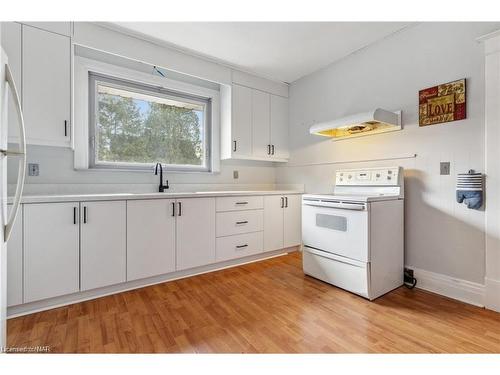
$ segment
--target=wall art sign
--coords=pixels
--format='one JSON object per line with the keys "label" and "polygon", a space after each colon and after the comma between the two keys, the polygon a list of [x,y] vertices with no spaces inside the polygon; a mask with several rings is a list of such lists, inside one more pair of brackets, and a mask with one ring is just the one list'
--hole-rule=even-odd
{"label": "wall art sign", "polygon": [[466,118],[466,80],[462,79],[429,88],[419,91],[419,126],[425,126],[454,121],[461,120]]}

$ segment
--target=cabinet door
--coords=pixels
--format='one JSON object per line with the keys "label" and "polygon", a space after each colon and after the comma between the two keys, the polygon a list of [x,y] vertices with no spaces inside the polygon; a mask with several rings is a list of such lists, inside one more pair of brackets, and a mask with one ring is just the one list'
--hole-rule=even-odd
{"label": "cabinet door", "polygon": [[140,200],[127,202],[127,281],[144,278],[175,271],[175,200],[167,199],[163,200]]}
{"label": "cabinet door", "polygon": [[176,238],[177,270],[181,270],[209,264],[215,262],[215,198],[193,198],[177,200],[177,213]]}
{"label": "cabinet door", "polygon": [[232,90],[232,143],[231,148],[233,156],[251,156],[252,148],[252,90],[249,88],[237,85],[233,85]]}
{"label": "cabinet door", "polygon": [[78,220],[75,220],[75,212],[78,208],[78,203],[74,202],[62,203],[24,204],[24,299],[25,303],[63,295],[78,292],[79,288],[79,248],[78,243],[79,229]]}
{"label": "cabinet door", "polygon": [[271,138],[270,142],[274,147],[274,154],[271,156],[274,158],[289,159],[288,130],[288,99],[275,95],[271,95],[270,102],[271,102],[270,113],[270,130]]}
{"label": "cabinet door", "polygon": [[289,195],[285,197],[284,220],[284,248],[285,248],[302,244],[301,214],[301,195]]}
{"label": "cabinet door", "polygon": [[81,276],[81,287],[82,291],[120,283],[126,281],[126,201],[104,201],[100,202],[81,202],[81,236],[80,240],[81,250],[80,268]]}
{"label": "cabinet door", "polygon": [[277,195],[264,196],[264,251],[269,251],[283,248],[283,213],[284,197]]}
{"label": "cabinet door", "polygon": [[[22,207],[21,207],[15,221],[10,238],[7,244],[7,306],[15,306],[23,303],[23,243],[22,234],[23,218],[22,220],[23,213]],[[8,213],[10,214],[12,205],[8,205]]]}
{"label": "cabinet door", "polygon": [[[1,44],[5,51],[8,57],[8,62],[13,75],[14,80],[19,93],[22,98],[21,75],[22,68],[21,63],[21,26],[19,23],[11,22],[1,22]],[[8,140],[12,143],[19,143],[19,131],[17,111],[11,94],[8,95]]]}
{"label": "cabinet door", "polygon": [[270,94],[256,90],[252,90],[252,155],[255,157],[270,157]]}
{"label": "cabinet door", "polygon": [[54,146],[70,146],[70,102],[71,98],[70,79],[70,39],[64,36],[23,25],[23,57],[22,61],[23,71],[23,109],[26,127],[27,143]]}

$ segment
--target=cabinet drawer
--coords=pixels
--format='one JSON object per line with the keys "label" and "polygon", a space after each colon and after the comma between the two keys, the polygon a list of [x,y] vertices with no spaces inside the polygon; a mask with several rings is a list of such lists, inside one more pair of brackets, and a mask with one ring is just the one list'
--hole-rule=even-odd
{"label": "cabinet drawer", "polygon": [[235,211],[257,209],[263,209],[263,196],[245,196],[243,197],[221,197],[216,199],[216,212],[227,211]]}
{"label": "cabinet drawer", "polygon": [[362,296],[368,298],[370,297],[368,288],[369,280],[369,267],[368,263],[357,261],[351,259],[310,248],[306,246],[303,251],[303,267],[304,273],[351,292]]}
{"label": "cabinet drawer", "polygon": [[221,261],[239,258],[255,254],[261,253],[263,249],[263,232],[255,232],[253,233],[243,234],[219,238],[216,239],[216,260]]}
{"label": "cabinet drawer", "polygon": [[261,231],[263,230],[263,210],[250,210],[248,211],[222,212],[216,214],[216,236],[219,237],[252,232]]}

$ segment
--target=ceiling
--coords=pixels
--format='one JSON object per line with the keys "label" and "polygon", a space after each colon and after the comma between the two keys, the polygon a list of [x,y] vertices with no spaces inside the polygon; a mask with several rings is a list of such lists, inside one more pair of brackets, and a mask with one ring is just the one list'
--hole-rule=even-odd
{"label": "ceiling", "polygon": [[248,72],[252,72],[266,77],[285,82],[292,82],[319,69],[408,26],[408,23],[374,22],[118,22],[114,24],[131,32],[145,36],[184,50],[222,62]]}

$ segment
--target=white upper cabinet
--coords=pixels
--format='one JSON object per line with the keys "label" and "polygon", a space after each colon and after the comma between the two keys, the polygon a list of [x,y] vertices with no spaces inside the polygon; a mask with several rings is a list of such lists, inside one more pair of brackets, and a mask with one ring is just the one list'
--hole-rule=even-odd
{"label": "white upper cabinet", "polygon": [[216,257],[215,254],[215,198],[190,198],[177,200],[176,211],[177,218],[176,225],[176,238],[177,270],[181,270],[209,264],[215,262]]}
{"label": "white upper cabinet", "polygon": [[126,281],[126,201],[103,201],[101,202],[81,202],[80,262],[81,282],[81,290],[83,291],[120,283]]}
{"label": "white upper cabinet", "polygon": [[[22,59],[21,44],[22,37],[21,26],[19,23],[11,22],[2,22],[1,27],[2,35],[1,44],[7,54],[9,66],[12,72],[15,83],[20,95],[22,96],[22,89],[21,85],[22,81],[21,63]],[[19,131],[17,110],[16,110],[12,96],[9,93],[8,102],[8,141],[12,143],[19,143]]]}
{"label": "white upper cabinet", "polygon": [[24,303],[79,292],[79,247],[78,243],[79,233],[79,228],[77,215],[78,211],[78,203],[73,201],[68,203],[53,203],[31,204],[24,205]]}
{"label": "white upper cabinet", "polygon": [[288,99],[259,89],[233,84],[231,88],[221,88],[221,95],[223,106],[221,121],[221,159],[240,159],[284,162],[288,161],[289,156],[288,143]]}
{"label": "white upper cabinet", "polygon": [[175,271],[175,246],[176,208],[174,199],[163,199],[159,200],[136,200],[127,202],[127,281],[144,278],[167,273]]}
{"label": "white upper cabinet", "polygon": [[289,159],[288,112],[288,98],[280,97],[281,96],[271,95],[270,98],[270,142],[272,149],[272,158],[281,159]]}
{"label": "white upper cabinet", "polygon": [[252,90],[252,155],[256,157],[267,158],[271,153],[271,146],[269,141],[270,127],[270,94],[257,90]]}
{"label": "white upper cabinet", "polygon": [[71,67],[70,38],[62,35],[23,25],[22,30],[22,85],[23,109],[26,128],[27,143],[32,144],[67,147],[71,145],[70,109],[71,103],[71,78],[70,73]]}
{"label": "white upper cabinet", "polygon": [[231,153],[233,157],[251,157],[252,151],[252,90],[246,87],[237,85],[233,85],[232,92],[232,126]]}

